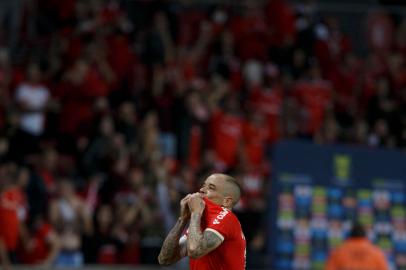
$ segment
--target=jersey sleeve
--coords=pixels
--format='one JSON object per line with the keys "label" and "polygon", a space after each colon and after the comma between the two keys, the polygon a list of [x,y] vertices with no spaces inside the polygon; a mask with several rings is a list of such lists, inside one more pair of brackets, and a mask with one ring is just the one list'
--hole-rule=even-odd
{"label": "jersey sleeve", "polygon": [[207,225],[206,230],[211,231],[219,236],[221,239],[223,241],[228,238],[232,237],[235,225],[235,220],[234,220],[230,210],[223,208],[223,209],[213,213],[211,216],[210,214]]}

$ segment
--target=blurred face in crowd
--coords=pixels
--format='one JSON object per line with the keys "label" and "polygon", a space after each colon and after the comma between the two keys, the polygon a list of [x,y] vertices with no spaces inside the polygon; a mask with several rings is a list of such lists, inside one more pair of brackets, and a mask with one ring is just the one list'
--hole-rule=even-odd
{"label": "blurred face in crowd", "polygon": [[58,187],[59,193],[62,198],[67,198],[74,194],[74,192],[75,192],[73,183],[68,179],[61,179],[58,185]]}
{"label": "blurred face in crowd", "polygon": [[27,74],[28,80],[33,83],[37,83],[40,82],[41,78],[41,71],[38,65],[36,64],[32,64],[28,66]]}
{"label": "blurred face in crowd", "polygon": [[5,152],[6,154],[9,148],[9,140],[5,137],[0,137],[0,156],[5,154]]}
{"label": "blurred face in crowd", "polygon": [[144,121],[144,125],[146,129],[153,129],[157,126],[158,122],[157,114],[152,112],[146,116]]}
{"label": "blurred face in crowd", "polygon": [[17,182],[19,186],[23,188],[27,186],[29,182],[30,174],[28,168],[23,167],[19,169],[17,176]]}
{"label": "blurred face in crowd", "polygon": [[81,84],[83,81],[89,69],[89,65],[87,61],[83,59],[78,59],[75,63],[75,64],[72,71],[71,78],[72,82],[76,84]]}
{"label": "blurred face in crowd", "polygon": [[144,174],[142,170],[137,168],[132,168],[129,173],[129,180],[128,180],[132,188],[137,189],[143,185],[144,179]]}
{"label": "blurred face in crowd", "polygon": [[8,185],[10,181],[10,177],[9,168],[8,164],[1,164],[0,167],[0,190],[6,186],[8,186]]}
{"label": "blurred face in crowd", "polygon": [[99,210],[97,216],[97,221],[100,227],[101,228],[105,228],[110,226],[113,220],[113,215],[111,206],[107,205],[102,205]]}
{"label": "blurred face in crowd", "polygon": [[100,131],[101,135],[106,137],[111,136],[114,132],[114,126],[113,119],[110,117],[105,117],[101,120],[100,127]]}
{"label": "blurred face in crowd", "polygon": [[388,124],[386,120],[382,118],[381,118],[377,120],[374,127],[374,130],[378,136],[383,137],[387,136],[388,134]]}
{"label": "blurred face in crowd", "polygon": [[135,122],[135,108],[133,103],[129,102],[124,102],[124,103],[120,105],[119,112],[119,113],[121,120],[127,123],[134,124]]}
{"label": "blurred face in crowd", "polygon": [[51,170],[52,170],[56,167],[58,160],[58,154],[55,149],[47,149],[49,150],[45,150],[43,154],[43,166],[48,169]]}

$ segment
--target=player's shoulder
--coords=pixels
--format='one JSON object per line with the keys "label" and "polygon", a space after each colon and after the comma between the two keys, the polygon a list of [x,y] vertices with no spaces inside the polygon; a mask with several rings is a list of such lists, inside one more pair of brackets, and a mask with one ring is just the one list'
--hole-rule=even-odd
{"label": "player's shoulder", "polygon": [[241,228],[241,225],[238,218],[234,212],[229,209],[225,208],[223,208],[222,211],[220,211],[216,217],[213,222],[216,222],[216,220],[224,222],[229,224],[232,225],[232,228],[237,229],[237,228]]}
{"label": "player's shoulder", "polygon": [[372,253],[373,251],[374,256],[378,256],[385,257],[385,254],[381,248],[377,246],[372,243],[370,243],[370,249]]}
{"label": "player's shoulder", "polygon": [[232,210],[218,205],[214,203],[209,200],[206,200],[206,207],[207,213],[210,219],[213,219],[213,223],[214,222],[225,220],[228,220],[232,222],[237,222],[239,223],[237,216],[234,214]]}

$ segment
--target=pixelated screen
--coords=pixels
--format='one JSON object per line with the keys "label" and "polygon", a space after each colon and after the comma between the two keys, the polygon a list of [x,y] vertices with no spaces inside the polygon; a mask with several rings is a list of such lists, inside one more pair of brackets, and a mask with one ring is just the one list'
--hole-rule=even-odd
{"label": "pixelated screen", "polygon": [[383,249],[391,265],[399,269],[406,269],[406,229],[405,224],[406,202],[402,172],[406,166],[406,155],[395,152],[383,151],[371,152],[367,149],[319,146],[295,142],[285,142],[275,146],[274,157],[274,181],[272,185],[271,205],[274,213],[270,217],[270,230],[271,239],[269,248],[275,269],[322,269],[330,251],[345,239],[352,222],[357,221],[363,224],[368,230],[368,238]]}

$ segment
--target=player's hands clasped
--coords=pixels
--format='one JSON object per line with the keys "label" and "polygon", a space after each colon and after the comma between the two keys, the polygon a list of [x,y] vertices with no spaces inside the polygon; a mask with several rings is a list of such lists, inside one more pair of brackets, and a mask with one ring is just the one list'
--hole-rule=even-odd
{"label": "player's hands clasped", "polygon": [[190,217],[190,210],[188,206],[188,201],[191,196],[191,194],[187,194],[180,202],[180,218],[184,220],[188,220]]}
{"label": "player's hands clasped", "polygon": [[194,213],[203,214],[203,212],[205,207],[205,203],[203,200],[202,194],[198,193],[194,193],[189,197],[188,201],[188,205],[191,213]]}

